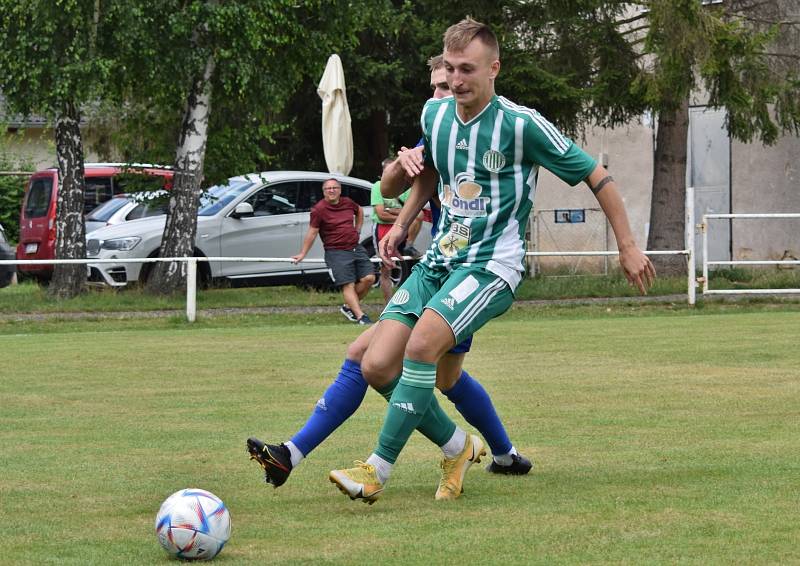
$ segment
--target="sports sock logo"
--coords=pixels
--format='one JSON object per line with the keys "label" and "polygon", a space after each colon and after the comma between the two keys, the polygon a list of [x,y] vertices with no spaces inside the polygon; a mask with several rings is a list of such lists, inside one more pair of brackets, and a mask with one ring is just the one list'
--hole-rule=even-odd
{"label": "sports sock logo", "polygon": [[461,150],[468,150],[469,148],[468,144],[465,138],[462,138],[456,145],[456,149]]}
{"label": "sports sock logo", "polygon": [[404,402],[396,402],[391,404],[392,406],[404,412],[411,414],[416,414],[412,403]]}
{"label": "sports sock logo", "polygon": [[321,411],[327,411],[327,406],[324,398],[320,398],[317,402],[316,404],[316,408]]}

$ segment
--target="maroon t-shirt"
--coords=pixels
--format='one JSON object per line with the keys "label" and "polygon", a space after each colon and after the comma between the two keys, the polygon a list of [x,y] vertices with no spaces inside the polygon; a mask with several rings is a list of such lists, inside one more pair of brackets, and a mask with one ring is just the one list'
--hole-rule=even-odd
{"label": "maroon t-shirt", "polygon": [[310,225],[318,229],[325,250],[352,250],[358,244],[359,234],[355,229],[354,220],[360,205],[347,197],[340,197],[339,201],[335,206],[324,199],[315,204],[310,213]]}

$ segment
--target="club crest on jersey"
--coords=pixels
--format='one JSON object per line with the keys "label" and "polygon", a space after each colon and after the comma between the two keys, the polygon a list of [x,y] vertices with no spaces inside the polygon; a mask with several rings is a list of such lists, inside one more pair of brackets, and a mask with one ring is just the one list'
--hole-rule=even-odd
{"label": "club crest on jersey", "polygon": [[442,199],[442,205],[448,207],[450,214],[454,216],[467,217],[474,218],[487,216],[487,204],[490,198],[484,197],[479,197],[482,191],[482,187],[474,181],[474,177],[470,173],[462,172],[456,176],[456,185],[454,191],[448,184],[443,187],[444,195]]}
{"label": "club crest on jersey", "polygon": [[470,228],[466,225],[455,222],[450,225],[450,231],[443,235],[438,242],[438,247],[442,254],[447,257],[453,257],[461,250],[468,246],[471,232]]}
{"label": "club crest on jersey", "polygon": [[490,149],[484,153],[482,161],[485,168],[490,171],[496,173],[500,171],[505,166],[506,160],[505,156],[501,152]]}

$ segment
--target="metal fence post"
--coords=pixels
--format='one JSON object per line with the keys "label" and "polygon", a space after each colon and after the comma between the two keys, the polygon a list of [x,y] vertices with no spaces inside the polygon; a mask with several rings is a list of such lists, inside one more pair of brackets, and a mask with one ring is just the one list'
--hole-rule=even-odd
{"label": "metal fence post", "polygon": [[695,239],[694,189],[691,185],[686,188],[686,234],[685,241],[688,254],[687,256],[688,286],[688,304],[693,307],[696,302],[696,285],[697,287],[696,274]]}
{"label": "metal fence post", "polygon": [[192,257],[187,259],[187,299],[186,312],[188,322],[195,322],[196,318],[196,286],[197,258]]}
{"label": "metal fence post", "polygon": [[708,282],[709,273],[708,266],[708,219],[705,213],[702,218],[701,228],[702,236],[703,262],[702,276],[703,278],[703,294],[707,293],[709,285]]}

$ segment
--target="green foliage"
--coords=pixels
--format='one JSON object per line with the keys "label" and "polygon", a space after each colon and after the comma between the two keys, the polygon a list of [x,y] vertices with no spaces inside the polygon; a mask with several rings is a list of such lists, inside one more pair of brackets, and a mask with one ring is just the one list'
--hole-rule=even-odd
{"label": "green foliage", "polygon": [[[367,3],[341,0],[318,0],[300,3],[289,0],[252,0],[239,2],[165,1],[162,10],[153,10],[149,1],[129,2],[130,9],[119,17],[114,47],[125,73],[106,98],[115,102],[102,113],[120,117],[107,120],[109,125],[100,136],[108,153],[119,147],[128,160],[172,163],[182,114],[190,84],[210,55],[216,63],[213,85],[205,174],[207,183],[217,182],[229,176],[269,168],[277,163],[267,148],[285,128],[280,118],[287,101],[305,79],[321,70],[329,54],[352,44]],[[305,93],[308,101],[319,107],[315,88]]]}
{"label": "green foliage", "polygon": [[10,107],[25,115],[32,113],[51,115],[62,108],[65,102],[81,103],[95,100],[100,96],[111,75],[112,63],[105,48],[114,30],[95,22],[104,21],[95,10],[95,2],[76,0],[30,0],[23,2],[16,0],[0,0],[0,87]]}
{"label": "green foliage", "polygon": [[[13,242],[18,242],[20,209],[27,180],[27,176],[9,175],[0,175],[0,223],[4,228],[7,238]],[[12,135],[0,134],[0,171],[30,171],[34,167],[28,159],[18,157],[7,150]],[[0,123],[0,132],[6,132],[6,126]]]}

